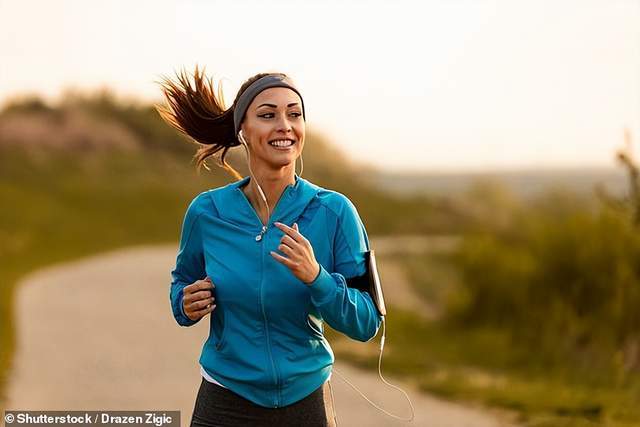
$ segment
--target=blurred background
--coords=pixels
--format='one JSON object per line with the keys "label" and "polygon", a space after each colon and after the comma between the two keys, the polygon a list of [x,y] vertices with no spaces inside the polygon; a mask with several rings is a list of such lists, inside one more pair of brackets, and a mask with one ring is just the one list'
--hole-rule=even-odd
{"label": "blurred background", "polygon": [[[461,402],[474,402],[515,412],[522,426],[640,425],[640,184],[637,159],[640,125],[640,4],[635,0],[597,1],[542,1],[500,0],[400,2],[330,1],[303,2],[136,1],[0,1],[0,391],[5,398],[17,347],[15,299],[20,278],[40,268],[109,250],[137,245],[177,244],[183,215],[191,199],[202,191],[229,183],[234,179],[210,160],[211,172],[196,173],[192,157],[198,147],[161,121],[154,105],[164,103],[157,81],[198,65],[222,88],[229,106],[243,80],[261,71],[282,71],[293,77],[304,93],[307,123],[303,178],[345,194],[354,202],[373,240],[390,304],[385,371],[415,382],[423,391]],[[329,330],[328,336],[338,356],[376,371],[377,352],[363,352]],[[231,151],[230,164],[246,175],[244,153]]]}

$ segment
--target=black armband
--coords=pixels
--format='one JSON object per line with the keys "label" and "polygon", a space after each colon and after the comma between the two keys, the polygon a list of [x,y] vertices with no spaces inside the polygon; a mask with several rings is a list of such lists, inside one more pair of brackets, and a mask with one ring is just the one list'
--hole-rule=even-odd
{"label": "black armband", "polygon": [[374,303],[379,314],[386,317],[386,309],[384,301],[384,297],[381,283],[375,259],[374,250],[365,251],[365,262],[366,270],[363,275],[346,279],[347,286],[353,288],[369,293]]}

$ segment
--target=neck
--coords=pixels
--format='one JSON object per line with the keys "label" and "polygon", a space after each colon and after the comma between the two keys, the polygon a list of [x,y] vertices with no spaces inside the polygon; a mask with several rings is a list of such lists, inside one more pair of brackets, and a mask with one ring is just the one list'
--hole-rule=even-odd
{"label": "neck", "polygon": [[267,210],[255,180],[257,180],[263,191],[272,215],[274,208],[288,184],[295,184],[295,170],[291,167],[285,167],[277,170],[261,169],[254,170],[253,175],[255,179],[251,178],[248,184],[245,188],[245,193],[256,211],[260,213],[263,218],[268,220],[267,215]]}

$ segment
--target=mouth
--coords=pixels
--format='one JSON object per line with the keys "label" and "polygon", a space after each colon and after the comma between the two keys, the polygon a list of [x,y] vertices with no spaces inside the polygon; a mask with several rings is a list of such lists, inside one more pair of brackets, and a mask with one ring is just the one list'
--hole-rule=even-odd
{"label": "mouth", "polygon": [[282,138],[284,139],[277,139],[269,141],[268,144],[274,148],[275,149],[281,151],[287,151],[292,149],[296,142],[292,139],[286,138]]}

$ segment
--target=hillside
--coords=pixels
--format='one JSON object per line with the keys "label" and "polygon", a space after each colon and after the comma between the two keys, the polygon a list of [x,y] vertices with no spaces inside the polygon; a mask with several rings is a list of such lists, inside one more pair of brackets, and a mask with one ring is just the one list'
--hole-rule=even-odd
{"label": "hillside", "polygon": [[[34,174],[31,179],[51,168],[60,167],[68,161],[87,179],[100,173],[111,174],[105,165],[118,170],[123,183],[129,182],[131,175],[147,174],[148,184],[179,191],[173,186],[182,185],[189,194],[226,184],[234,179],[212,159],[208,160],[211,172],[203,168],[199,177],[196,172],[192,157],[198,147],[196,143],[178,133],[162,121],[152,105],[139,104],[135,101],[117,99],[106,90],[91,94],[69,93],[59,105],[51,106],[36,98],[19,99],[8,104],[0,114],[0,154],[3,162],[9,162],[0,173],[0,178],[7,182],[19,183],[24,177],[12,167],[22,164],[29,167]],[[408,196],[379,189],[367,182],[366,176],[377,176],[381,171],[364,168],[344,155],[338,147],[319,131],[309,127],[305,144],[303,177],[321,186],[342,192],[352,199],[374,233],[451,231],[464,221],[464,213],[448,200],[431,199],[421,196]],[[237,147],[229,151],[227,161],[244,176],[249,175],[243,148]],[[398,208],[407,214],[402,224],[393,218]],[[106,158],[118,158],[118,165],[111,164]],[[48,185],[56,185],[55,180],[47,179]],[[179,184],[175,179],[177,174],[182,177]]]}

